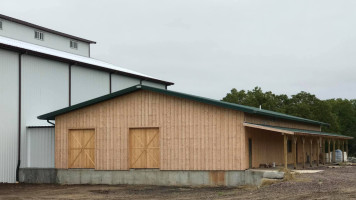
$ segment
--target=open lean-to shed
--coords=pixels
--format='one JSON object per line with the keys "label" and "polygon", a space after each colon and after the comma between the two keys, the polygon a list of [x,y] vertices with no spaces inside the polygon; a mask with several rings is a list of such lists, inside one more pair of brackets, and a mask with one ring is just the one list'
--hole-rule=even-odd
{"label": "open lean-to shed", "polygon": [[[240,174],[232,174],[251,168],[257,168],[262,165],[275,163],[287,168],[288,164],[304,167],[306,162],[310,165],[328,162],[326,159],[325,144],[332,142],[334,156],[337,143],[339,149],[347,152],[347,140],[353,138],[341,135],[321,132],[321,126],[328,124],[320,122],[247,106],[228,103],[172,91],[138,85],[37,117],[44,120],[55,120],[55,168],[64,173],[82,173],[81,170],[94,169],[90,171],[92,177],[105,171],[115,171],[126,174],[116,175],[127,179],[129,173],[147,172],[149,168],[161,172],[174,173],[207,172],[210,181],[223,183],[231,179],[228,174],[236,177]],[[184,179],[180,176],[175,177],[171,174],[168,182],[178,183]],[[146,177],[145,181],[138,182],[145,184],[155,184],[154,180]],[[187,180],[191,176],[196,176],[204,179],[204,175],[187,175]],[[125,180],[117,180],[117,183],[125,183]],[[69,183],[67,179],[61,182]]]}

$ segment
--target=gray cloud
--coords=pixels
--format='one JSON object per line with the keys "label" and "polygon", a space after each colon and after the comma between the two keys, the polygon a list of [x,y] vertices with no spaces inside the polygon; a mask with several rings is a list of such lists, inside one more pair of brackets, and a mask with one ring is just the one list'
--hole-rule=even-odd
{"label": "gray cloud", "polygon": [[99,43],[92,46],[92,57],[103,60],[166,80],[172,81],[177,84],[170,89],[218,99],[222,98],[231,88],[244,89],[251,89],[255,86],[278,93],[294,94],[302,90],[313,93],[322,99],[339,97],[344,98],[356,98],[356,56],[356,1],[304,0],[295,1],[275,0],[266,1],[262,0],[231,1],[205,0],[174,1],[160,0],[91,1],[79,0],[37,0],[31,1],[3,0],[0,12],[11,16],[71,34],[94,40]]}

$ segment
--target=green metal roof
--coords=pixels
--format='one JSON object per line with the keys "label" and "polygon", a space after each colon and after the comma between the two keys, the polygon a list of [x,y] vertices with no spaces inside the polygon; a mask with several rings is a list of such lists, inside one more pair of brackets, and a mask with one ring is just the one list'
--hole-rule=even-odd
{"label": "green metal roof", "polygon": [[313,135],[327,136],[334,137],[339,137],[349,139],[353,139],[353,137],[343,135],[335,133],[330,133],[318,131],[309,130],[301,129],[290,128],[275,126],[259,124],[249,123],[247,124],[250,124],[264,127],[277,129],[282,130],[290,131],[296,133],[301,133]]}
{"label": "green metal roof", "polygon": [[37,117],[38,119],[47,120],[54,120],[56,116],[66,113],[98,103],[118,97],[127,94],[140,90],[146,90],[159,93],[168,95],[187,99],[208,104],[222,107],[230,109],[237,110],[248,113],[267,116],[277,118],[290,120],[312,124],[321,125],[329,125],[329,124],[322,122],[312,120],[294,116],[262,109],[257,108],[253,107],[236,104],[221,101],[188,94],[173,91],[169,90],[156,88],[143,85],[137,85],[113,93],[96,98],[87,101],[68,107],[45,114]]}

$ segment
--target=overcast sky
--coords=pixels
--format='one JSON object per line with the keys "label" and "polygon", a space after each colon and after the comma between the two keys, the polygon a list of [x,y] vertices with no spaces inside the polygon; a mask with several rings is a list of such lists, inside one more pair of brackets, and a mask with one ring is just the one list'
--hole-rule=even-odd
{"label": "overcast sky", "polygon": [[296,0],[292,1],[282,0],[247,0],[243,1],[223,0],[175,0],[60,0],[1,0],[0,13],[63,32],[96,41],[91,47],[91,57],[175,83],[169,89],[217,99],[224,97],[232,88],[249,90],[257,86],[275,93],[292,95],[301,91],[305,91],[315,94],[321,99],[334,98],[356,98],[356,1],[331,0]]}

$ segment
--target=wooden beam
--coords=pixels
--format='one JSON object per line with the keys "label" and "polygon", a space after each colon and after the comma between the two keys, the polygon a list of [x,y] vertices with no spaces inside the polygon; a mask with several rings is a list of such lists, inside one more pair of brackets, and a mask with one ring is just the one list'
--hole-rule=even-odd
{"label": "wooden beam", "polygon": [[302,137],[302,150],[303,164],[303,170],[305,167],[305,139],[306,138]]}
{"label": "wooden beam", "polygon": [[336,146],[336,142],[333,138],[333,151],[332,162],[335,163],[335,159],[336,153],[335,152],[336,148],[335,150]]}
{"label": "wooden beam", "polygon": [[319,161],[320,153],[320,139],[317,139],[317,155],[315,156],[317,156],[316,160],[317,164],[318,167],[319,165],[319,163],[320,159]]}
{"label": "wooden beam", "polygon": [[284,135],[284,168],[287,169],[287,145],[288,137],[285,133]]}
{"label": "wooden beam", "polygon": [[252,124],[248,123],[243,123],[243,126],[254,128],[265,130],[276,132],[286,134],[294,135],[294,132],[285,130],[283,130],[275,128],[267,127],[259,125]]}
{"label": "wooden beam", "polygon": [[313,140],[314,139],[310,138],[310,158],[309,156],[310,167],[312,167],[312,154],[313,150],[312,152],[312,146]]}
{"label": "wooden beam", "polygon": [[294,160],[294,169],[297,169],[297,137],[295,136],[293,136],[293,142],[294,146],[293,150]]}
{"label": "wooden beam", "polygon": [[329,139],[328,139],[328,163],[331,163],[331,146],[330,148],[331,144],[331,140]]}
{"label": "wooden beam", "polygon": [[348,140],[346,140],[346,154],[348,158]]}
{"label": "wooden beam", "polygon": [[324,166],[325,164],[326,157],[325,146],[325,139],[321,138],[322,146],[322,153],[323,157],[322,155],[323,160],[322,164],[323,163]]}
{"label": "wooden beam", "polygon": [[342,157],[342,162],[344,162],[344,142],[343,140],[341,145]]}

